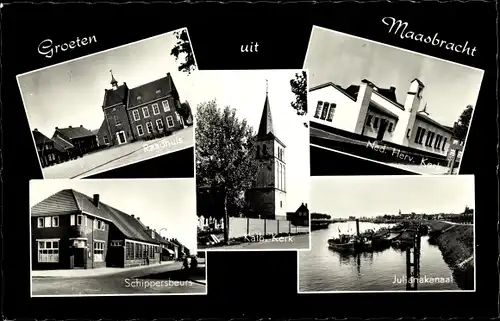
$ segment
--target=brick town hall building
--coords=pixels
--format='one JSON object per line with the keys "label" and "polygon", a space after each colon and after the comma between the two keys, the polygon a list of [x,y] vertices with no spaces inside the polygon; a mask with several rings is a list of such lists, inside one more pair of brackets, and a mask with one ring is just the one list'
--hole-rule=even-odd
{"label": "brick town hall building", "polygon": [[97,133],[99,145],[119,145],[142,139],[148,139],[163,136],[167,132],[173,132],[184,128],[185,124],[183,119],[177,110],[181,108],[181,104],[178,93],[170,73],[164,77],[134,88],[129,89],[126,83],[120,85],[111,73],[111,81],[112,89],[105,89],[104,99],[102,107],[104,114],[104,119]]}
{"label": "brick town hall building", "polygon": [[256,136],[256,152],[255,156],[258,161],[259,166],[256,179],[252,188],[246,191],[246,198],[252,212],[266,219],[275,219],[279,218],[286,219],[286,185],[285,144],[276,137],[272,119],[271,109],[267,92],[262,115],[258,132]]}

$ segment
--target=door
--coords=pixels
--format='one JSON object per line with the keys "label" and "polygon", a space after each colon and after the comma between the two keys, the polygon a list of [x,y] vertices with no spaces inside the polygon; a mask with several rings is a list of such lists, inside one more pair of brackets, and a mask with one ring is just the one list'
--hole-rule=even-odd
{"label": "door", "polygon": [[118,144],[122,144],[126,143],[126,139],[125,132],[123,131],[119,131],[121,132],[117,132],[116,134],[118,142]]}
{"label": "door", "polygon": [[85,262],[87,254],[86,255],[87,249],[85,248],[74,248],[73,251],[73,259],[74,257],[73,266],[75,268],[85,268]]}
{"label": "door", "polygon": [[387,129],[389,123],[387,120],[383,119],[382,118],[380,124],[379,129],[377,135],[377,139],[378,141],[382,141],[384,137],[384,135]]}

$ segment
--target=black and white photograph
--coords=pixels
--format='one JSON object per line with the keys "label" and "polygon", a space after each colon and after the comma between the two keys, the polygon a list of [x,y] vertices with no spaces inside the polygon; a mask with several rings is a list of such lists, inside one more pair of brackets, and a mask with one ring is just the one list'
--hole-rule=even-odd
{"label": "black and white photograph", "polygon": [[30,180],[31,291],[31,297],[135,295],[185,295],[206,294],[206,252],[199,252],[196,241],[197,225],[194,177],[177,179],[96,179],[82,180],[60,179]]}
{"label": "black and white photograph", "polygon": [[475,187],[473,175],[415,175],[371,176],[332,176],[312,177],[311,188],[311,251],[298,253],[298,293],[367,292],[474,292],[476,287],[475,262]]}
{"label": "black and white photograph", "polygon": [[197,71],[194,87],[198,88],[195,103],[195,153],[197,189],[198,248],[208,250],[308,250],[310,246],[309,212],[308,207],[310,188],[309,130],[307,116],[307,73],[303,70],[223,70],[219,71]]}
{"label": "black and white photograph", "polygon": [[[185,28],[112,49],[19,75],[17,79],[44,178],[82,178],[102,173],[110,170],[193,147],[194,141],[193,117],[190,106],[190,93],[192,89],[191,75],[197,68],[187,29]],[[40,46],[48,55],[53,54],[54,47],[48,42]],[[77,39],[78,43],[97,41],[95,37]]]}
{"label": "black and white photograph", "polygon": [[[304,67],[311,73],[308,100],[310,107],[311,142],[314,146],[387,165],[417,174],[458,174],[483,77],[484,71],[474,68],[327,29],[314,26],[312,32],[305,60]],[[390,28],[401,27],[397,21]]]}

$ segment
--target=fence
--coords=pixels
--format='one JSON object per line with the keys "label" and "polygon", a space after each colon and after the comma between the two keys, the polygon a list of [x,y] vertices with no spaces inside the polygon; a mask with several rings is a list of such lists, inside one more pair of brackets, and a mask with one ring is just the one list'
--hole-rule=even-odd
{"label": "fence", "polygon": [[293,233],[291,234],[309,232],[309,227],[301,226],[295,226],[288,221],[284,220],[275,220],[265,219],[247,218],[231,217],[229,223],[229,238],[233,238],[242,237],[248,235],[274,235],[284,233]]}

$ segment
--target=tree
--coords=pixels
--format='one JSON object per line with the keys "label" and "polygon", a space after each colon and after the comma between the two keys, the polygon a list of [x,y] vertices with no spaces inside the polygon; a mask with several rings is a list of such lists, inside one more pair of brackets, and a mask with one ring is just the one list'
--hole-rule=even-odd
{"label": "tree", "polygon": [[236,207],[242,209],[244,204],[241,196],[241,192],[251,188],[257,174],[258,164],[254,157],[254,144],[255,140],[252,127],[248,125],[246,120],[240,121],[236,115],[236,111],[228,106],[222,109],[218,108],[216,100],[198,104],[196,113],[197,125],[195,132],[196,146],[196,172],[197,186],[206,186],[221,193],[224,205],[222,209],[223,213],[218,215],[224,217],[224,236],[226,244],[228,240],[228,209]]}
{"label": "tree", "polygon": [[467,134],[471,119],[473,110],[473,106],[472,105],[468,105],[465,109],[460,116],[458,120],[454,125],[453,132],[454,136],[462,142],[465,141],[466,136]]}
{"label": "tree", "polygon": [[302,71],[302,74],[296,73],[294,79],[290,80],[291,90],[296,96],[296,100],[290,104],[296,110],[298,115],[305,115],[307,112],[307,76],[305,71]]}
{"label": "tree", "polygon": [[187,29],[183,29],[174,33],[177,39],[177,43],[175,45],[172,49],[170,54],[174,56],[176,61],[180,59],[181,54],[184,55],[184,61],[178,66],[178,70],[182,72],[186,72],[189,74],[196,69],[196,66],[192,49],[190,41],[188,36]]}

